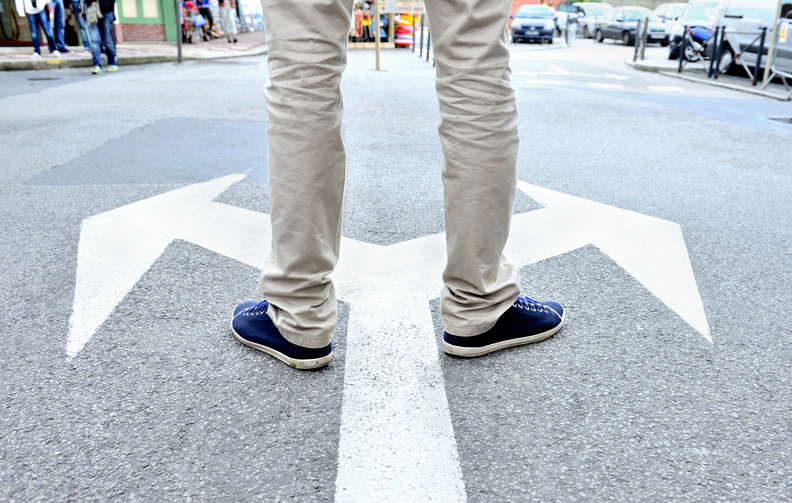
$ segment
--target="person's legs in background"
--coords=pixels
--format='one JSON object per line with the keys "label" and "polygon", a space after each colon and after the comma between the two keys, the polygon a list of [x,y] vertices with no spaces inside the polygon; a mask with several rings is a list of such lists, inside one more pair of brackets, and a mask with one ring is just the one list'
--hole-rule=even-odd
{"label": "person's legs in background", "polygon": [[71,52],[66,47],[64,43],[64,19],[65,17],[63,0],[51,0],[49,4],[52,10],[54,20],[53,33],[56,49],[63,53],[67,53]]}
{"label": "person's legs in background", "polygon": [[93,24],[88,24],[87,26],[90,39],[90,45],[91,49],[93,66],[92,69],[92,73],[96,74],[100,74],[102,65],[101,56],[101,32],[100,25],[103,20],[99,20],[99,23]]}
{"label": "person's legs in background", "polygon": [[98,23],[101,28],[101,39],[104,52],[107,57],[108,65],[107,70],[111,72],[117,70],[117,65],[116,52],[114,38],[114,14],[110,11],[109,13],[105,13]]}
{"label": "person's legs in background", "polygon": [[27,14],[28,23],[30,28],[31,40],[34,46],[34,50],[33,57],[40,57],[41,50],[40,49],[40,39],[38,23],[38,14]]}
{"label": "person's legs in background", "polygon": [[77,20],[79,33],[85,52],[90,52],[90,37],[88,33],[86,20],[81,16],[78,0],[71,0],[71,6]]}

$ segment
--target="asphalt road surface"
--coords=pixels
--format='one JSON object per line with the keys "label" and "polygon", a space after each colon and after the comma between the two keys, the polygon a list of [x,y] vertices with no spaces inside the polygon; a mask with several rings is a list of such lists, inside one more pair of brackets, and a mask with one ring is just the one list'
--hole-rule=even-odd
{"label": "asphalt road surface", "polygon": [[342,287],[334,359],[326,369],[302,373],[235,341],[229,329],[230,312],[239,301],[258,300],[257,269],[266,252],[266,114],[261,89],[267,77],[266,57],[121,68],[118,73],[91,77],[84,69],[0,74],[0,268],[0,394],[0,501],[21,501],[752,501],[792,501],[792,202],[791,125],[774,119],[792,117],[792,104],[633,70],[623,63],[633,49],[578,40],[577,47],[513,46],[513,78],[520,108],[521,142],[519,177],[511,251],[522,268],[523,294],[564,303],[568,312],[564,330],[546,341],[469,360],[444,356],[438,344],[443,330],[437,308],[440,269],[433,269],[424,298],[407,288],[420,266],[442,260],[443,200],[433,67],[407,50],[383,52],[383,72],[375,72],[372,51],[351,51],[344,83],[348,161],[342,256],[337,281]]}

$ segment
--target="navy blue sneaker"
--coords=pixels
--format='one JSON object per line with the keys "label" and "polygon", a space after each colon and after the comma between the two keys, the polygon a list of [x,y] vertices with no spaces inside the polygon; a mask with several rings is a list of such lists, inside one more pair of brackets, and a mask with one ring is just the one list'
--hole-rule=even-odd
{"label": "navy blue sneaker", "polygon": [[243,303],[236,307],[232,316],[231,326],[234,336],[241,342],[246,345],[269,354],[297,369],[315,369],[326,365],[330,362],[332,355],[332,344],[323,348],[315,349],[298,346],[286,340],[280,333],[266,312],[269,304],[266,300],[261,302],[249,302]]}
{"label": "navy blue sneaker", "polygon": [[457,336],[444,332],[443,339],[443,348],[446,353],[466,357],[474,357],[483,355],[509,347],[536,342],[549,338],[561,329],[564,319],[565,310],[560,304],[553,302],[538,302],[523,296],[519,296],[512,306],[502,315],[491,329],[481,334],[473,336]]}

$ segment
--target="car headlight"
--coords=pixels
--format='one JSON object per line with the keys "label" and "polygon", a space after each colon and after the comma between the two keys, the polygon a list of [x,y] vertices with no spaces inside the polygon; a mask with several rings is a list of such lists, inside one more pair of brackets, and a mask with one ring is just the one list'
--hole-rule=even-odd
{"label": "car headlight", "polygon": [[555,24],[553,20],[552,19],[545,22],[545,29],[553,29],[555,28]]}

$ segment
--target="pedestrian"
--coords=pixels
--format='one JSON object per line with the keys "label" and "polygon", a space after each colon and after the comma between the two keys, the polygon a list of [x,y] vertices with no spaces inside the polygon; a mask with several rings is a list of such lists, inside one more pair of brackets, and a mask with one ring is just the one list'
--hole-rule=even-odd
{"label": "pedestrian", "polygon": [[101,54],[103,49],[108,61],[107,72],[113,72],[118,71],[113,34],[114,10],[115,0],[81,0],[81,10],[85,18],[89,34],[93,65],[91,70],[91,74],[102,74]]}
{"label": "pedestrian", "polygon": [[[240,303],[232,313],[232,334],[242,343],[272,355],[291,366],[304,369],[326,366],[332,356],[331,336],[337,320],[336,299],[330,274],[335,269],[339,254],[345,169],[340,82],[346,61],[347,40],[353,13],[353,0],[326,0],[317,8],[315,0],[262,0],[267,41],[269,77],[264,89],[268,116],[268,184],[272,239],[271,249],[258,283],[265,301]],[[433,40],[441,120],[438,129],[443,151],[442,178],[444,184],[447,263],[443,275],[440,312],[445,323],[442,346],[446,353],[462,356],[479,356],[511,346],[539,341],[555,334],[564,323],[564,308],[556,302],[538,302],[520,295],[520,272],[502,256],[508,236],[515,190],[519,136],[515,91],[512,85],[506,24],[512,0],[426,0],[425,5]],[[383,309],[388,309],[388,298],[382,298]]]}
{"label": "pedestrian", "polygon": [[207,41],[214,37],[211,33],[212,28],[213,24],[213,15],[211,7],[209,0],[199,0],[199,12],[204,18],[206,22],[204,39]]}
{"label": "pedestrian", "polygon": [[234,12],[235,12],[235,8],[233,6],[233,0],[219,0],[219,8],[224,32],[229,43],[236,43],[237,41],[236,35],[237,31]]}
{"label": "pedestrian", "polygon": [[53,36],[55,45],[59,53],[68,54],[72,52],[65,46],[64,39],[64,24],[65,16],[63,0],[50,0],[49,4],[53,17]]}
{"label": "pedestrian", "polygon": [[56,48],[45,10],[47,4],[47,0],[24,0],[24,8],[30,28],[31,37],[34,47],[34,52],[31,57],[38,60],[41,56],[40,39],[39,29],[43,31],[46,37],[49,53],[59,59],[60,53]]}
{"label": "pedestrian", "polygon": [[79,0],[70,0],[72,9],[78,24],[78,31],[84,47],[84,52],[91,53],[90,44],[90,37],[88,33],[87,25],[85,19],[82,15],[79,4]]}

